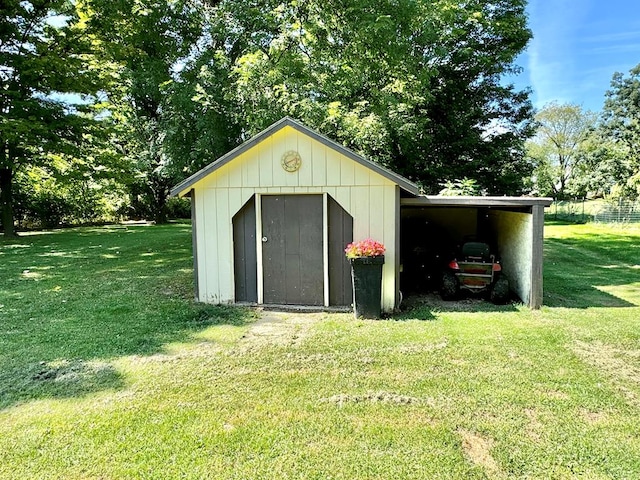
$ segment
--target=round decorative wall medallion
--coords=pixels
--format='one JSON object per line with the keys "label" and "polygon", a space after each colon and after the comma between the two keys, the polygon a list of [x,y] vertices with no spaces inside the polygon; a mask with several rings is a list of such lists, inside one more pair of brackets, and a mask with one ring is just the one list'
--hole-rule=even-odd
{"label": "round decorative wall medallion", "polygon": [[297,171],[301,167],[302,161],[300,154],[297,151],[291,150],[284,153],[281,160],[281,164],[283,169],[288,172],[293,172]]}

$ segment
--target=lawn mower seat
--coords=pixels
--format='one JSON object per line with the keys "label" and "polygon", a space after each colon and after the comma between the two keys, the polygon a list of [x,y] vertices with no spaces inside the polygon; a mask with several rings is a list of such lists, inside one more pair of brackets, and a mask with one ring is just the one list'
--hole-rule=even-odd
{"label": "lawn mower seat", "polygon": [[469,257],[482,259],[484,261],[490,260],[490,249],[488,244],[480,242],[468,242],[463,245],[462,249],[462,253],[464,257]]}

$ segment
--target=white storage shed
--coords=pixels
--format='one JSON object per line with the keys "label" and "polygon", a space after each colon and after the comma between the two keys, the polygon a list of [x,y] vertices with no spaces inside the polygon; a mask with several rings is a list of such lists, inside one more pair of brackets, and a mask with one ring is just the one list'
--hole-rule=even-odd
{"label": "white storage shed", "polygon": [[[402,253],[401,242],[410,240],[412,231],[402,232],[402,218],[414,216],[438,224],[450,234],[476,233],[481,224],[496,231],[496,241],[514,291],[525,303],[536,309],[542,303],[542,266],[543,214],[549,199],[501,197],[443,197],[421,196],[417,185],[344,147],[290,118],[285,117],[227,154],[213,162],[172,189],[172,196],[191,196],[196,297],[201,302],[292,305],[341,306],[351,304],[352,294],[349,265],[344,256],[346,243],[369,238],[382,242],[386,248],[382,294],[382,311],[391,312],[399,302]],[[479,215],[487,216],[487,221],[478,221]]]}

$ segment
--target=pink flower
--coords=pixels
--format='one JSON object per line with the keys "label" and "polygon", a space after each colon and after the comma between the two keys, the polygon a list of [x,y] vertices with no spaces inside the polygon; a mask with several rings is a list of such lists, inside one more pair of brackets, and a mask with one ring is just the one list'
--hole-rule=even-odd
{"label": "pink flower", "polygon": [[361,241],[348,244],[345,250],[347,258],[366,257],[382,256],[385,252],[385,248],[383,244],[369,238]]}

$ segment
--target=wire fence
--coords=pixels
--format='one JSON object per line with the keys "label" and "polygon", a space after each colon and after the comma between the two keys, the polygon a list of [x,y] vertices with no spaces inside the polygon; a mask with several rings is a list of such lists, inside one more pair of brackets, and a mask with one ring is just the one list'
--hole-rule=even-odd
{"label": "wire fence", "polygon": [[577,223],[595,222],[596,223],[640,223],[640,201],[618,200],[614,202],[610,201],[588,201],[576,200],[574,201],[558,201],[553,203],[546,211],[546,218],[553,220]]}

